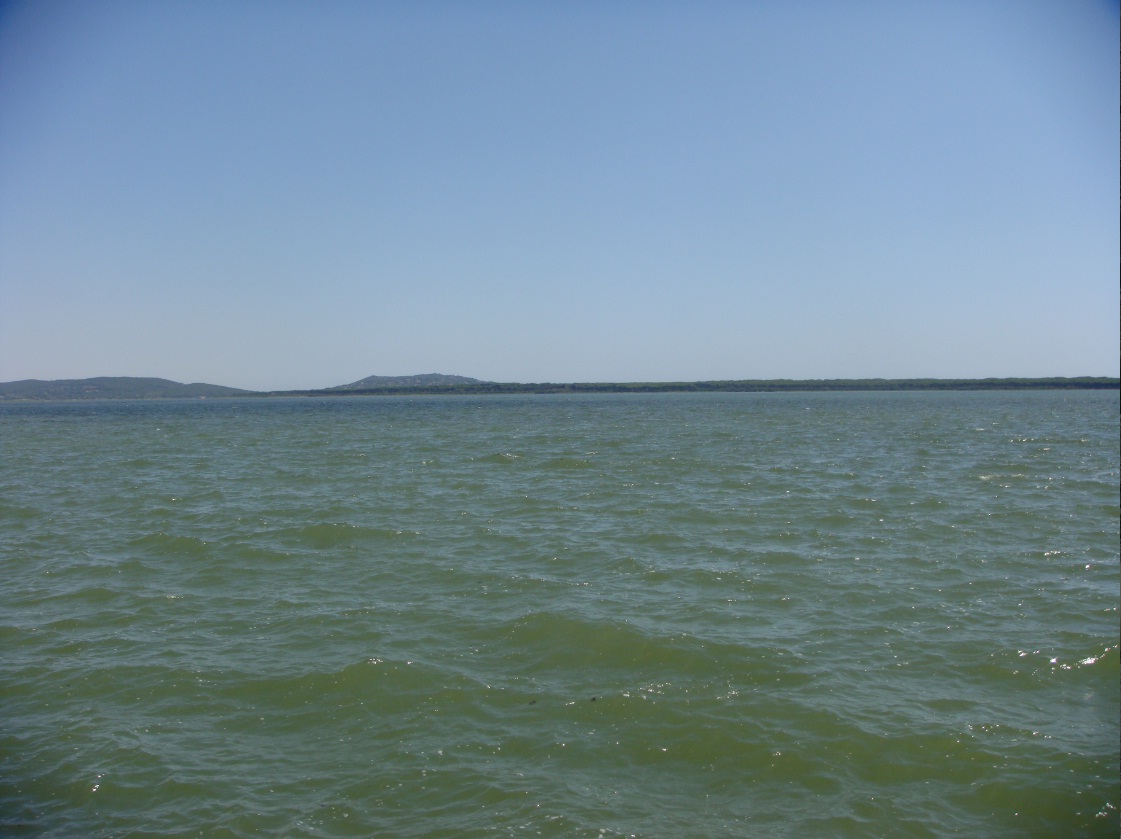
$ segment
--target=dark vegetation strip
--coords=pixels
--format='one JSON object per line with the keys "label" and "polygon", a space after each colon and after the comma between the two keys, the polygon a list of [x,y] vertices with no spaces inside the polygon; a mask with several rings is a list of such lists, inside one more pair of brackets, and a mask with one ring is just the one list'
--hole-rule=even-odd
{"label": "dark vegetation strip", "polygon": [[1104,377],[1046,378],[926,379],[731,380],[727,381],[610,383],[486,383],[428,386],[403,386],[350,389],[283,391],[255,394],[263,396],[323,396],[435,394],[456,395],[600,393],[733,392],[893,391],[945,391],[1073,389],[1121,390],[1121,379]]}
{"label": "dark vegetation strip", "polygon": [[899,379],[743,380],[679,382],[589,383],[520,383],[464,382],[445,384],[398,384],[367,387],[334,387],[325,389],[258,392],[198,383],[186,385],[166,380],[122,377],[105,377],[83,380],[61,380],[49,382],[30,380],[0,384],[0,401],[46,401],[148,399],[244,398],[277,396],[296,397],[331,397],[365,395],[451,395],[641,393],[869,391],[947,391],[1073,389],[1120,390],[1121,379],[1108,377],[947,379]]}

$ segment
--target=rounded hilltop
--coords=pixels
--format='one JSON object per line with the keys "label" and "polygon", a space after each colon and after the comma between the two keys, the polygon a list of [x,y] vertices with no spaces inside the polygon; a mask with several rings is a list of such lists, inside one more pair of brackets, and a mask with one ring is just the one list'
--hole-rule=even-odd
{"label": "rounded hilltop", "polygon": [[348,390],[372,388],[403,387],[431,387],[476,384],[486,384],[483,380],[463,376],[435,373],[403,376],[384,376],[372,375],[353,383],[330,388],[326,390]]}

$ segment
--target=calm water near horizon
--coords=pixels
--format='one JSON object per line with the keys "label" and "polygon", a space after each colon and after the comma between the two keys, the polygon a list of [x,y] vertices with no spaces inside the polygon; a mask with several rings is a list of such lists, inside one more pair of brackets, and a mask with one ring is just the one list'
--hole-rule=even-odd
{"label": "calm water near horizon", "polygon": [[717,394],[416,397],[0,404],[0,835],[36,837],[827,837],[1117,837],[1119,830],[1119,660],[1121,408],[1117,391]]}

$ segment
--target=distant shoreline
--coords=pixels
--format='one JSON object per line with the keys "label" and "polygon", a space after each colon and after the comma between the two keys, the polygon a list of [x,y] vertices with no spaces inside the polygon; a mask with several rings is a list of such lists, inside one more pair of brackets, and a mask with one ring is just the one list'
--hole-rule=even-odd
{"label": "distant shoreline", "polygon": [[990,378],[978,379],[895,379],[735,380],[680,382],[505,383],[474,381],[449,384],[391,384],[368,387],[335,387],[323,389],[273,391],[251,391],[199,383],[183,384],[162,379],[121,377],[44,381],[34,380],[0,383],[0,402],[121,400],[128,399],[215,399],[283,397],[326,397],[428,395],[471,396],[519,394],[671,393],[921,391],[1068,390],[1121,390],[1121,379],[1105,377]]}
{"label": "distant shoreline", "polygon": [[795,392],[866,391],[962,391],[997,390],[1121,390],[1121,379],[1104,377],[1050,378],[927,379],[837,379],[815,380],[740,380],[683,382],[593,383],[486,383],[421,387],[383,387],[351,389],[280,391],[259,394],[265,396],[333,396],[439,394],[449,395],[607,393]]}

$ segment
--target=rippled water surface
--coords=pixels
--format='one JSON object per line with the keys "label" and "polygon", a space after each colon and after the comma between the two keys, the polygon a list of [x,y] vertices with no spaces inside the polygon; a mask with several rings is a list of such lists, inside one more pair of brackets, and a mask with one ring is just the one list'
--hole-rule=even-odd
{"label": "rippled water surface", "polygon": [[13,836],[744,837],[1118,836],[1119,756],[1119,405],[1117,392],[436,397],[0,405],[0,833]]}

